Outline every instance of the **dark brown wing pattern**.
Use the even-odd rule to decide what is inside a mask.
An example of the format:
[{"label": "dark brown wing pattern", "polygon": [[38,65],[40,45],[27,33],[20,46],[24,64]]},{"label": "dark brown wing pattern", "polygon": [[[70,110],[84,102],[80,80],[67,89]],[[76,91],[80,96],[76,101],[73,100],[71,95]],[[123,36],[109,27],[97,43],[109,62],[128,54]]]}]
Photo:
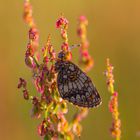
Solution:
[{"label": "dark brown wing pattern", "polygon": [[86,107],[90,108],[91,107],[95,107],[101,104],[101,99],[99,94],[89,77],[81,70],[76,65],[69,61],[63,61],[59,62],[61,63],[60,65],[64,67],[58,72],[57,81],[58,90],[60,94],[60,95],[63,99],[67,100],[75,105],[77,105],[81,107]]}]

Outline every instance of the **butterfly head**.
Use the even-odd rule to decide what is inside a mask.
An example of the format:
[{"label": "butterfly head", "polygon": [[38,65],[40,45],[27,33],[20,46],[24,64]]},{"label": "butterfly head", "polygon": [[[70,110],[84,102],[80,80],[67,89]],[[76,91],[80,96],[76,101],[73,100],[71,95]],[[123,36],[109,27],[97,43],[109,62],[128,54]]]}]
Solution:
[{"label": "butterfly head", "polygon": [[60,51],[58,54],[58,59],[63,60],[65,59],[66,55],[67,54],[63,51]]},{"label": "butterfly head", "polygon": [[71,56],[71,49],[75,48],[76,47],[80,47],[82,45],[79,44],[75,44],[77,45],[73,45],[68,47],[68,51],[64,52],[66,51],[61,50],[58,54],[58,59],[63,60],[68,60]]},{"label": "butterfly head", "polygon": [[73,48],[81,46],[80,44],[76,45],[69,46],[68,51],[65,51],[61,50],[58,54],[58,55],[55,65],[55,69],[57,72],[61,71],[64,67],[64,61],[67,61],[71,59],[71,49],[73,49]]},{"label": "butterfly head", "polygon": [[60,51],[58,54],[57,61],[56,59],[55,66],[55,71],[58,72],[62,70],[64,66],[63,67],[63,63],[66,59],[66,53],[64,51]]}]

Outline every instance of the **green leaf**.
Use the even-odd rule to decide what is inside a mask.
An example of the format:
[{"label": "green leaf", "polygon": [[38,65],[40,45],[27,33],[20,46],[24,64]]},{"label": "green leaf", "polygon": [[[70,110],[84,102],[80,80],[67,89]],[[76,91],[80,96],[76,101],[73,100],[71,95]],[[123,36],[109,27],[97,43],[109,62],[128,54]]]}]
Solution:
[{"label": "green leaf", "polygon": [[45,135],[44,140],[51,140],[51,137],[49,135]]}]

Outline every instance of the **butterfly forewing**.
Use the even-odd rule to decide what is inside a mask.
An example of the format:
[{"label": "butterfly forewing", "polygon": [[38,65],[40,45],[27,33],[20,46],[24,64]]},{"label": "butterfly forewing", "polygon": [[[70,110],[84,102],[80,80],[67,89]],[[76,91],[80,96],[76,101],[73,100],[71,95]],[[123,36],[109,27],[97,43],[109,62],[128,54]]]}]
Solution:
[{"label": "butterfly forewing", "polygon": [[59,65],[61,68],[58,73],[57,80],[58,92],[59,90],[60,95],[63,99],[67,100],[75,105],[77,105],[83,107],[94,107],[98,106],[101,102],[101,98],[100,98],[99,94],[94,85],[88,76],[81,70],[76,65],[69,61],[59,61]]}]

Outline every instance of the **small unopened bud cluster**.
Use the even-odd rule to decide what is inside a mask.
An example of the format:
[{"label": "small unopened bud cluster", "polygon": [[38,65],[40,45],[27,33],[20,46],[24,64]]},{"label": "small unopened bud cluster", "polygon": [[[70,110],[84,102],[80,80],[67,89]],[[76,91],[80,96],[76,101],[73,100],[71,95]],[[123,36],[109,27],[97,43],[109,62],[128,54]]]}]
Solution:
[{"label": "small unopened bud cluster", "polygon": [[110,63],[110,61],[111,60],[107,59],[107,69],[105,73],[105,75],[107,78],[107,85],[108,89],[111,94],[111,97],[109,103],[109,110],[112,114],[112,127],[110,129],[111,133],[114,138],[116,138],[116,140],[120,140],[121,136],[121,120],[119,118],[118,103],[118,94],[114,89],[114,78],[113,71],[113,67]]}]

